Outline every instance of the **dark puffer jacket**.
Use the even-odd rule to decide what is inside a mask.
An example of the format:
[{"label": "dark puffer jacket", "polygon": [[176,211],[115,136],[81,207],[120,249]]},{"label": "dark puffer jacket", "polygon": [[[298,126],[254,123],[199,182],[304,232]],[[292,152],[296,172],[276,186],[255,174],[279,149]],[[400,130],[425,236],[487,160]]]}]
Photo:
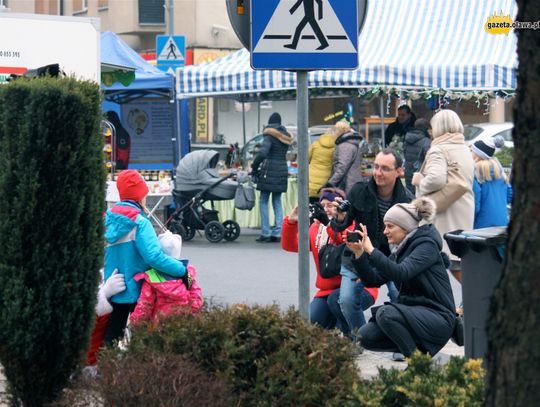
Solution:
[{"label": "dark puffer jacket", "polygon": [[263,131],[264,136],[261,148],[254,160],[252,166],[252,173],[257,183],[257,190],[264,191],[282,193],[287,191],[287,184],[288,170],[286,158],[287,151],[293,140],[292,136],[286,131],[285,126],[269,125]]},{"label": "dark puffer jacket", "polygon": [[414,172],[418,172],[425,158],[426,154],[430,147],[431,143],[431,138],[425,129],[413,128],[406,133],[404,141],[405,176],[406,186],[411,192],[415,193],[415,189],[411,183]]},{"label": "dark puffer jacket", "polygon": [[396,303],[384,305],[395,307],[404,317],[418,347],[422,351],[435,355],[449,340],[454,330],[455,322],[455,306],[451,286],[446,268],[449,264],[448,259],[444,260],[441,255],[442,239],[436,228],[432,225],[425,225],[418,228],[413,235],[409,237],[391,258],[386,257],[382,252],[376,249],[368,256],[365,252],[360,258],[353,260],[355,270],[367,287],[378,287],[389,281],[394,281],[399,289],[399,295]]}]

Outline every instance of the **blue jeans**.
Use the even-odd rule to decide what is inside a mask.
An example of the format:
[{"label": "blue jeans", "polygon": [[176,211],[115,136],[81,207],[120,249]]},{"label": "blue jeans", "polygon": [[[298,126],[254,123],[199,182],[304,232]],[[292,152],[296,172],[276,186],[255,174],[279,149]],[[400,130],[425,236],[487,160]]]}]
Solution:
[{"label": "blue jeans", "polygon": [[344,334],[354,336],[354,332],[366,323],[363,311],[373,305],[374,300],[370,293],[364,289],[364,283],[356,281],[358,277],[350,270],[342,265],[341,271],[342,279],[340,289],[333,292],[329,295],[328,303],[332,312],[337,320],[337,326],[341,329]]},{"label": "blue jeans", "polygon": [[[262,227],[261,230],[261,235],[267,237],[271,236],[276,237],[281,237],[281,230],[283,219],[283,211],[281,197],[281,193],[270,192],[266,191],[260,191],[260,202],[259,207]],[[270,194],[272,194],[272,204],[274,215],[275,226],[270,229],[269,214],[269,209],[268,205]]]},{"label": "blue jeans", "polygon": [[395,303],[399,294],[399,292],[394,282],[392,281],[388,281],[386,284],[388,291],[388,296],[390,300],[391,303]]},{"label": "blue jeans", "polygon": [[[318,325],[325,329],[329,330],[335,328],[336,324],[336,318],[331,311],[328,302],[329,295],[325,297],[316,297],[311,301],[310,306],[310,322]],[[339,291],[337,288],[334,292]]]}]

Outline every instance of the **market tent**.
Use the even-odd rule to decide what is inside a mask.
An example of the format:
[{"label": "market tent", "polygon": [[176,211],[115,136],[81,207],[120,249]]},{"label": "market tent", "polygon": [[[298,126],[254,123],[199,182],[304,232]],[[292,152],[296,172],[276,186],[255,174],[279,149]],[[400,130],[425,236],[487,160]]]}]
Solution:
[{"label": "market tent", "polygon": [[[497,90],[512,90],[516,88],[517,57],[516,51],[517,39],[512,31],[507,35],[496,35],[486,32],[484,26],[489,16],[502,12],[513,17],[517,14],[517,6],[514,0],[454,0],[450,1],[412,0],[389,1],[385,0],[370,0],[364,26],[359,38],[359,68],[352,71],[313,71],[309,73],[309,87],[329,88],[392,87],[403,89],[438,89],[458,91]],[[250,66],[249,51],[242,49],[210,64],[186,67],[177,71],[177,94],[179,98],[272,91],[296,88],[296,75],[292,72],[264,70],[255,72]]]},{"label": "market tent", "polygon": [[156,68],[147,62],[121,39],[113,32],[108,31],[101,34],[101,59],[102,63],[106,63],[111,65],[135,67],[135,80],[126,86],[119,82],[113,83],[109,86],[102,84],[102,90],[104,91],[106,99],[119,103],[124,103],[147,95],[167,97],[172,98],[173,86],[174,77]]}]

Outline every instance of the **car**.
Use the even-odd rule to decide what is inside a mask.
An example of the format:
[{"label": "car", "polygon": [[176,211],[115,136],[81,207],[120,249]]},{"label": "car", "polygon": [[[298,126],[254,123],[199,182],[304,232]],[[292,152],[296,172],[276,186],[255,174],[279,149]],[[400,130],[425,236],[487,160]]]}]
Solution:
[{"label": "car", "polygon": [[[264,136],[260,133],[251,139],[242,147],[240,156],[241,158],[241,163],[243,168],[248,168],[251,164],[260,147]],[[287,161],[295,161],[297,154],[297,143],[296,138],[297,134],[297,130],[296,126],[290,125],[286,125],[286,130],[294,137],[294,141],[289,148],[287,154]],[[308,133],[311,143],[319,139],[321,135],[329,132],[333,126],[319,125],[321,126],[313,126],[308,129]]]},{"label": "car", "polygon": [[504,139],[505,147],[510,148],[514,147],[512,136],[512,130],[514,126],[512,122],[505,122],[503,123],[482,123],[466,125],[464,127],[464,134],[466,143],[470,145],[479,140],[485,140],[493,137],[500,136]]}]

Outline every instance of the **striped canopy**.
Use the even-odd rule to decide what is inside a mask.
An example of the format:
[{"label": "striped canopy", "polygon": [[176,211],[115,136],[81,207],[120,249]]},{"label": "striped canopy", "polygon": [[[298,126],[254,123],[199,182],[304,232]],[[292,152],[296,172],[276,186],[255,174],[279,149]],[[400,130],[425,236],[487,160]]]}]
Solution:
[{"label": "striped canopy", "polygon": [[[502,13],[514,18],[518,10],[514,0],[452,0],[448,1],[420,0],[370,0],[364,26],[359,38],[359,68],[352,71],[313,71],[309,73],[309,88],[348,88],[393,87],[399,89],[437,89],[457,91],[510,90],[516,89],[517,55],[516,51],[517,43],[515,33],[494,35],[486,32],[484,26],[489,16]],[[250,54],[245,48],[209,64],[186,67],[177,71],[177,93],[180,98],[203,96],[264,92],[296,88],[296,76],[293,72],[269,70],[254,71],[250,66]]]}]

